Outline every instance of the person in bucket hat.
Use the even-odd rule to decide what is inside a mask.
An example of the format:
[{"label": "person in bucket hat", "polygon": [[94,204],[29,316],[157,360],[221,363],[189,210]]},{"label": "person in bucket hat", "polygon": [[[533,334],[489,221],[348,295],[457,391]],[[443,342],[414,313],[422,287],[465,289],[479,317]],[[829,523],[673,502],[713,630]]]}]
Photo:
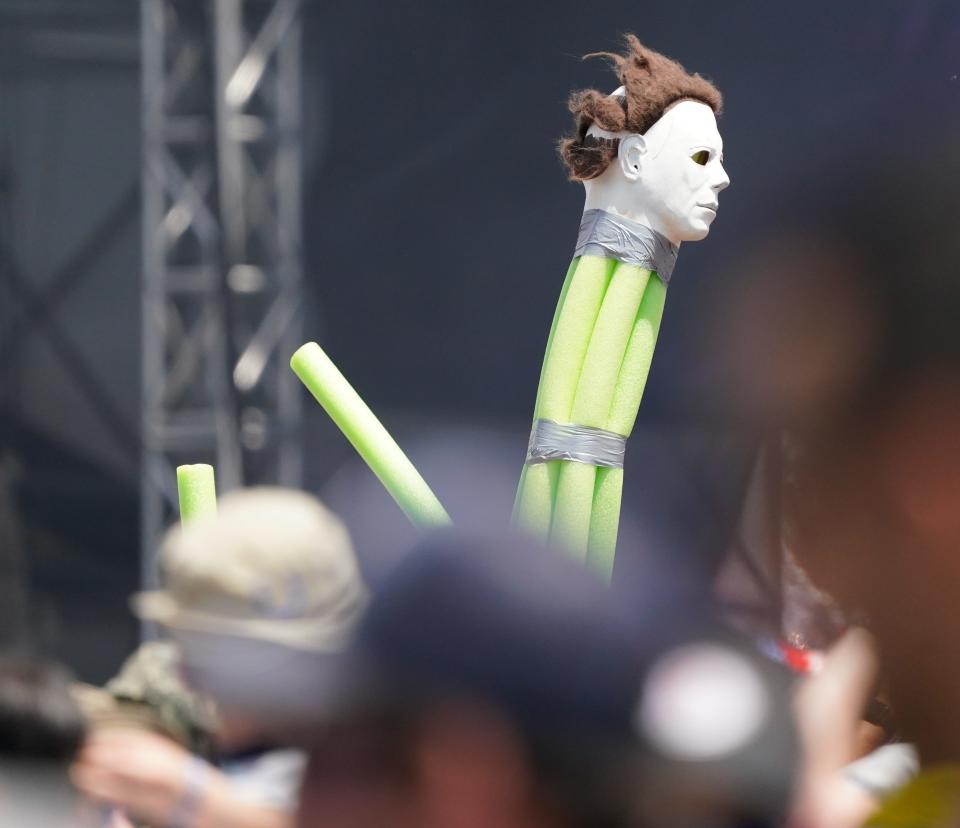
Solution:
[{"label": "person in bucket hat", "polygon": [[256,825],[283,828],[290,826],[305,759],[292,737],[305,722],[314,720],[337,673],[336,666],[367,603],[367,590],[361,578],[349,536],[339,519],[314,497],[299,491],[276,488],[256,488],[231,493],[220,499],[217,514],[169,530],[158,554],[164,588],[133,596],[134,612],[169,632],[187,685],[215,701],[218,726],[214,761],[209,763],[155,734],[113,729],[95,734],[74,770],[74,780],[86,794],[119,807],[133,819],[152,824]]}]

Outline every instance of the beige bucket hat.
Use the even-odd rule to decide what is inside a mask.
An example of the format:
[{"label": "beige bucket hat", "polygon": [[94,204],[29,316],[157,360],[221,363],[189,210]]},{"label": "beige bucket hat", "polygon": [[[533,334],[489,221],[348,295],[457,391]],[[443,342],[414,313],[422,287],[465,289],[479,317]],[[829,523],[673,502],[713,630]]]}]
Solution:
[{"label": "beige bucket hat", "polygon": [[160,565],[166,589],[135,594],[132,603],[135,614],[173,630],[259,640],[307,651],[337,651],[343,648],[368,601],[349,536],[342,522],[316,498],[297,490],[263,487],[232,492],[219,500],[217,514],[169,530],[160,549]]}]

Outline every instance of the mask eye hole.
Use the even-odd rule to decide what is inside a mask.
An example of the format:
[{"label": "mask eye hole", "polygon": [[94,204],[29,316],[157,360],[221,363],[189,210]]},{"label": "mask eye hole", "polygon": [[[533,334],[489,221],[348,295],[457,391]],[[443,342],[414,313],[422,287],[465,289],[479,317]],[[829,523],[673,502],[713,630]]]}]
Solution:
[{"label": "mask eye hole", "polygon": [[707,164],[710,155],[709,151],[705,150],[700,150],[693,154],[690,158],[697,164],[702,166]]}]

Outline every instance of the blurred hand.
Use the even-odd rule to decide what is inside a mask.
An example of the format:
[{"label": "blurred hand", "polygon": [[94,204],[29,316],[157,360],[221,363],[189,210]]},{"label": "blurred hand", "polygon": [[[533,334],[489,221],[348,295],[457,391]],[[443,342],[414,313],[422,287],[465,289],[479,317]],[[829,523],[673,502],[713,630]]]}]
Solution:
[{"label": "blurred hand", "polygon": [[874,638],[865,630],[853,627],[830,649],[820,671],[804,680],[797,693],[794,706],[798,733],[803,753],[803,770],[791,824],[800,828],[851,828],[862,825],[879,803],[860,786],[844,776],[843,770],[850,763],[879,745],[883,731],[863,722],[863,714],[877,681],[879,670],[878,652]]},{"label": "blurred hand", "polygon": [[[175,815],[178,820],[189,817],[194,828],[249,828],[288,828],[292,823],[292,816],[274,809],[260,806],[237,795],[224,775],[211,765],[203,766],[202,789],[190,790],[197,781],[189,779],[189,774],[196,773],[196,758],[175,742],[151,732],[133,729],[112,728],[95,731],[87,740],[71,770],[71,778],[80,792],[93,800],[111,805],[126,813],[132,820],[158,826],[167,826]],[[185,799],[196,797],[190,814],[182,813]]]},{"label": "blurred hand", "polygon": [[131,822],[127,818],[120,809],[114,809],[110,814],[108,823],[106,828],[135,828]]},{"label": "blurred hand", "polygon": [[[92,799],[119,807],[136,819],[157,825],[168,824],[186,789],[188,766],[192,757],[183,747],[168,739],[147,731],[122,728],[110,728],[93,732],[84,745],[71,771],[71,778],[80,792]],[[219,774],[215,769],[209,768],[211,774]]]}]

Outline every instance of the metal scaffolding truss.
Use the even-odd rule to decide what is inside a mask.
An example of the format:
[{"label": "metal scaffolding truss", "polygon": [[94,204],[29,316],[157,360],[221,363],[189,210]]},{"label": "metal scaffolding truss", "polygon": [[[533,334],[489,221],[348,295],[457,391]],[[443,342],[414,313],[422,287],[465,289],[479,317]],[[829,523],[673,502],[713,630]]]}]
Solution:
[{"label": "metal scaffolding truss", "polygon": [[155,582],[153,556],[160,533],[177,515],[176,464],[207,461],[215,465],[219,491],[257,483],[300,485],[301,476],[299,388],[286,360],[301,342],[300,52],[301,0],[141,0],[143,72],[143,396],[142,537],[145,584]]},{"label": "metal scaffolding truss", "polygon": [[287,361],[302,341],[299,322],[302,299],[300,72],[301,0],[216,0],[217,110],[220,196],[226,279],[228,347],[231,358],[231,378],[238,406],[240,446],[245,481],[299,485],[302,476],[299,434],[301,392]]}]

